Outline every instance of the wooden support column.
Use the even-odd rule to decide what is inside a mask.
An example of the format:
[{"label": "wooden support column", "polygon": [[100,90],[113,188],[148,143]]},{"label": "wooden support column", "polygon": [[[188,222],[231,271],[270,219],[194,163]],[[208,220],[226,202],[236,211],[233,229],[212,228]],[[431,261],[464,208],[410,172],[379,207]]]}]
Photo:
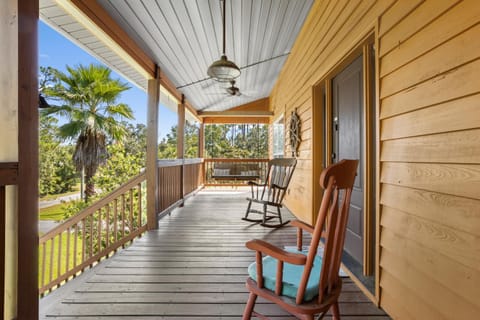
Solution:
[{"label": "wooden support column", "polygon": [[39,309],[38,272],[38,120],[38,28],[39,0],[22,1],[18,0],[18,125],[19,131],[18,135],[19,153],[18,182],[18,247],[17,306],[17,319],[38,319]]},{"label": "wooden support column", "polygon": [[[202,118],[202,122],[200,123],[199,134],[198,153],[198,157],[200,158],[204,158],[205,152],[205,126]],[[201,174],[201,184],[205,184],[205,162],[202,162],[200,176]]]},{"label": "wooden support column", "polygon": [[184,157],[184,153],[185,131],[185,100],[183,95],[182,94],[182,99],[180,103],[178,106],[177,112],[178,116],[177,135],[177,159],[183,159]]},{"label": "wooden support column", "polygon": [[200,123],[199,134],[198,153],[198,157],[200,158],[204,158],[205,146],[205,129],[203,121]]},{"label": "wooden support column", "polygon": [[[177,132],[177,159],[184,159],[185,134],[185,98],[182,93],[182,98],[180,104],[178,104],[177,113],[178,117]],[[184,164],[181,165],[180,189],[180,193],[183,199],[185,194],[184,185]]]},{"label": "wooden support column", "polygon": [[147,91],[148,97],[147,126],[147,151],[146,168],[147,190],[147,226],[148,230],[158,229],[157,217],[158,209],[158,170],[157,166],[158,148],[158,112],[160,96],[160,71],[157,66],[156,75],[154,79],[149,79]]}]

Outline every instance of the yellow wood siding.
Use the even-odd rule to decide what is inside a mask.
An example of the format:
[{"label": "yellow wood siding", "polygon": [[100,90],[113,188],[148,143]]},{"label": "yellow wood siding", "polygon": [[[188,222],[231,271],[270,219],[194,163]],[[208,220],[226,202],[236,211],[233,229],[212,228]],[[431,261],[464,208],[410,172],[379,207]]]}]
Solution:
[{"label": "yellow wood siding", "polygon": [[359,42],[378,26],[377,35],[379,120],[377,118],[380,168],[378,185],[380,192],[379,232],[380,260],[380,304],[392,317],[402,319],[475,319],[480,313],[480,188],[480,41],[480,6],[478,1],[428,0],[333,1],[315,2],[270,97],[270,103],[276,117],[285,112],[287,125],[292,110],[297,107],[302,123],[302,142],[300,146],[299,167],[291,183],[291,191],[286,200],[287,207],[301,219],[311,223],[313,215],[312,174],[312,87],[338,68]]}]

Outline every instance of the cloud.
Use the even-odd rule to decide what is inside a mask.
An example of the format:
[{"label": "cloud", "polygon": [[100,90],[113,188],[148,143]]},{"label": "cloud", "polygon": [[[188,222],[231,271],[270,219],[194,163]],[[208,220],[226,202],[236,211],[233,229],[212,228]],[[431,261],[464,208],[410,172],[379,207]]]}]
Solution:
[{"label": "cloud", "polygon": [[40,53],[39,56],[41,58],[49,59],[51,57],[47,54]]}]

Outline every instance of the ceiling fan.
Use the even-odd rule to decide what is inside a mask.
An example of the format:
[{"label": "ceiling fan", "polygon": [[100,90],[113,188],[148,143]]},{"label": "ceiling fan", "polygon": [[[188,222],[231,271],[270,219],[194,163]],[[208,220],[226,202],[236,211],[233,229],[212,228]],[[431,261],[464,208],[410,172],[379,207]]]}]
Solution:
[{"label": "ceiling fan", "polygon": [[[241,70],[261,64],[267,62],[286,56],[290,54],[290,51],[286,53],[282,54],[269,58],[250,64],[243,66],[239,68]],[[176,89],[180,89],[194,85],[213,79],[215,78],[210,77],[210,76],[205,78],[193,81],[189,83],[183,84],[179,86],[176,87]],[[227,81],[223,81],[226,82],[230,82],[231,80]],[[211,85],[212,84],[205,86],[207,87]]]},{"label": "ceiling fan", "polygon": [[207,95],[214,95],[233,96],[241,96],[242,94],[237,86],[235,86],[235,80],[231,80],[230,82],[230,86],[228,87],[221,87],[226,91],[221,92],[217,92],[207,93]]},{"label": "ceiling fan", "polygon": [[241,93],[238,87],[235,86],[235,80],[231,80],[230,82],[231,86],[226,88],[225,89],[228,94],[232,96],[240,96],[241,94]]}]

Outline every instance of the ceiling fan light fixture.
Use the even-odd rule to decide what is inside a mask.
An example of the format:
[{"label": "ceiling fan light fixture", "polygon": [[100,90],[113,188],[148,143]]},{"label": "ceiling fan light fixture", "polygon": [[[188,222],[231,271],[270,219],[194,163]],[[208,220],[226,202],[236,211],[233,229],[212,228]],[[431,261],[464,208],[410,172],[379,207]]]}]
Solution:
[{"label": "ceiling fan light fixture", "polygon": [[223,14],[222,15],[223,47],[222,54],[221,58],[211,64],[207,71],[208,75],[213,78],[220,82],[229,82],[240,76],[241,71],[235,63],[227,59],[225,52],[226,33],[225,30],[226,9],[226,5],[225,0],[220,0],[222,7]]},{"label": "ceiling fan light fixture", "polygon": [[218,81],[223,82],[229,82],[240,76],[241,72],[237,65],[233,62],[227,59],[226,55],[222,55],[220,59],[212,63],[208,69],[207,74]]}]

